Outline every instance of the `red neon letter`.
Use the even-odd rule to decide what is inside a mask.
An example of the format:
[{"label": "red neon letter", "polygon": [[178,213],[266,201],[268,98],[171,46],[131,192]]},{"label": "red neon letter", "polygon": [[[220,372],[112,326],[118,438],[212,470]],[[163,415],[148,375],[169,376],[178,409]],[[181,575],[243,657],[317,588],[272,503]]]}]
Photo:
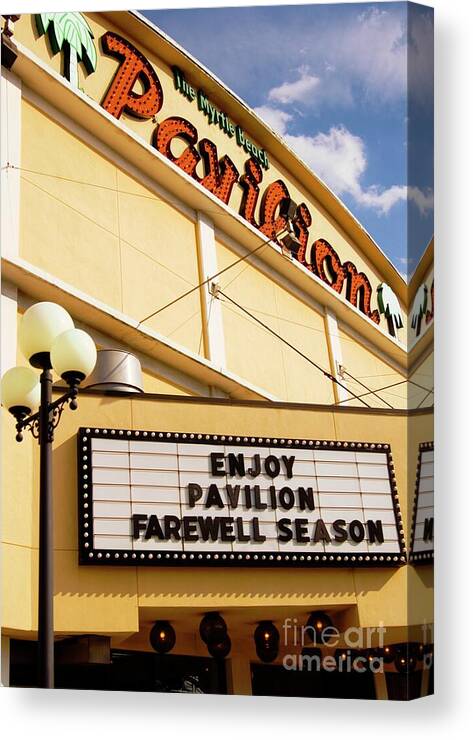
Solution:
[{"label": "red neon letter", "polygon": [[276,211],[283,201],[289,198],[289,193],[287,188],[282,180],[277,180],[269,185],[264,194],[260,209],[260,221],[261,219],[260,231],[269,238],[277,241],[276,236],[283,230],[287,224],[287,218],[280,215],[276,218]]},{"label": "red neon letter", "polygon": [[[107,54],[117,57],[121,62],[102,103],[102,107],[117,119],[125,112],[140,119],[148,119],[156,115],[163,105],[163,91],[158,78],[153,68],[146,58],[129,42],[117,34],[109,31],[104,34],[101,39],[103,51]],[[140,94],[132,91],[138,79],[142,84],[145,91]]]},{"label": "red neon letter", "polygon": [[373,321],[378,324],[380,323],[380,316],[378,310],[371,311],[371,303],[372,287],[366,275],[362,272],[358,272],[356,267],[351,261],[346,261],[343,266],[346,272],[347,282],[346,293],[346,297],[349,302],[356,307]]},{"label": "red neon letter", "polygon": [[346,271],[333,247],[324,239],[319,239],[311,246],[311,259],[310,268],[317,276],[338,293],[341,293],[346,275]]},{"label": "red neon letter", "polygon": [[[198,136],[196,128],[186,119],[179,117],[171,117],[162,121],[154,133],[154,145],[158,150],[162,154],[179,167],[189,175],[196,177],[195,170],[200,159],[200,155],[194,145],[197,141]],[[178,137],[183,139],[190,145],[176,158],[171,151],[171,143],[173,139]]]},{"label": "red neon letter", "polygon": [[215,144],[205,138],[200,141],[199,146],[200,151],[203,160],[206,174],[200,182],[204,187],[215,195],[226,204],[228,204],[233,187],[239,176],[239,173],[231,159],[226,155],[219,161]]},{"label": "red neon letter", "polygon": [[240,208],[240,215],[248,221],[249,223],[258,228],[254,215],[259,194],[259,183],[261,183],[263,176],[261,167],[255,159],[251,158],[245,162],[245,175],[240,176],[240,184],[244,192]]},{"label": "red neon letter", "polygon": [[297,261],[307,268],[311,269],[307,261],[307,257],[306,253],[309,236],[309,228],[312,223],[312,217],[306,203],[301,203],[297,208],[295,217],[293,224],[297,237],[299,240],[301,245],[296,256]]}]

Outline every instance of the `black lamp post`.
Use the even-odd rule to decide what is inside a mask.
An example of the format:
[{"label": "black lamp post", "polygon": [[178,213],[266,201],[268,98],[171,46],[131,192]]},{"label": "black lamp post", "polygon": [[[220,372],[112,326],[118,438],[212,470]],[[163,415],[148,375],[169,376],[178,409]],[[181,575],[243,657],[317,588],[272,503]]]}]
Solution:
[{"label": "black lamp post", "polygon": [[[14,367],[7,371],[2,379],[2,405],[8,409],[16,419],[16,440],[21,443],[24,430],[29,430],[38,441],[40,448],[39,548],[38,633],[38,685],[43,688],[54,688],[53,547],[52,446],[54,431],[60,420],[64,408],[67,404],[74,411],[77,407],[78,386],[94,368],[97,354],[94,342],[86,332],[75,328],[71,317],[61,306],[46,301],[32,305],[23,315],[19,333],[20,348],[32,367],[42,370],[39,376],[29,367]],[[52,402],[52,368],[70,387],[60,398]]]}]

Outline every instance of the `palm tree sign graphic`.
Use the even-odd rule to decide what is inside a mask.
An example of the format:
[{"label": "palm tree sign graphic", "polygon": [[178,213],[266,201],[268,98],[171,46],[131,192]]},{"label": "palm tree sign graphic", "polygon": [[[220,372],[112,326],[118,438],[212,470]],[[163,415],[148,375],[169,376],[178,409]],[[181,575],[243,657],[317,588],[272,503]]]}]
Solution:
[{"label": "palm tree sign graphic", "polygon": [[396,331],[403,327],[402,314],[399,301],[396,295],[389,285],[383,282],[378,286],[377,291],[378,306],[380,313],[385,315],[388,325],[389,332],[392,336],[396,337]]},{"label": "palm tree sign graphic", "polygon": [[88,74],[95,71],[97,63],[97,54],[93,40],[93,33],[84,17],[79,12],[63,12],[61,13],[40,13],[35,16],[37,28],[40,35],[48,33],[53,53],[55,54],[62,50],[64,54],[64,75],[74,87],[78,87],[78,59],[82,62]]}]

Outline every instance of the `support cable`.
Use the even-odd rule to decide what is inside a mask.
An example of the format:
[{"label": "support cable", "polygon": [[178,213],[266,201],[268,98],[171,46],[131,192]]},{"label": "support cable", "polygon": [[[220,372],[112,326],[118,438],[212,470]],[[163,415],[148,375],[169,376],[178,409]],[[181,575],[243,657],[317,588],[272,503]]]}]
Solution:
[{"label": "support cable", "polygon": [[274,238],[270,238],[260,244],[255,248],[246,254],[212,275],[166,304],[141,320],[139,322],[136,327],[137,329],[142,324],[160,313],[207,284],[211,282],[238,264],[246,260],[261,249],[269,244],[282,234],[287,229],[284,229],[277,233]]},{"label": "support cable", "polygon": [[376,391],[371,389],[365,384],[360,380],[350,374],[346,368],[343,368],[343,374],[346,375],[353,380],[363,387],[364,389],[368,391],[368,394],[362,394],[367,395],[371,394],[387,405],[389,408],[393,409],[394,407],[390,403],[380,396],[378,395]]},{"label": "support cable", "polygon": [[[220,290],[219,289],[219,294],[265,329],[284,344],[294,351],[300,356],[307,361],[327,378],[351,394],[352,397],[343,401],[352,400],[358,400],[358,397],[353,394],[352,391],[343,384],[331,373],[323,368],[284,338],[242,306],[235,301]],[[372,408],[364,399],[360,398],[361,402],[368,408]]]}]

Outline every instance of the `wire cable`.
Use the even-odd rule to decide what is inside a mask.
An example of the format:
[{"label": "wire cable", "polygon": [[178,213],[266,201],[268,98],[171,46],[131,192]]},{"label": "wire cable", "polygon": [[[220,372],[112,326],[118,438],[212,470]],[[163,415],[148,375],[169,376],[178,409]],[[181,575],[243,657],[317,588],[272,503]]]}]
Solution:
[{"label": "wire cable", "polygon": [[365,384],[360,380],[350,374],[346,368],[343,368],[343,373],[363,387],[364,389],[368,391],[368,394],[373,394],[373,395],[392,409],[395,408],[390,403],[383,398],[377,394],[377,392],[371,389]]},{"label": "wire cable", "polygon": [[[60,181],[72,183],[115,193],[132,197],[152,200],[158,203],[162,202],[182,210],[182,203],[164,193],[147,195],[130,191],[120,189],[109,186],[77,179],[37,170],[29,169],[8,163],[0,168],[0,171],[7,170],[14,170],[53,179]],[[233,218],[233,214],[227,213],[220,211],[207,209],[204,211],[206,215],[216,215]],[[145,189],[151,190],[152,189],[144,184]],[[133,179],[131,175],[128,176]]]},{"label": "wire cable", "polygon": [[416,409],[419,409],[430,394],[433,394],[433,388],[425,395],[417,406]]},{"label": "wire cable", "polygon": [[[415,383],[409,379],[405,379],[389,385],[388,385],[375,389],[375,391],[368,391],[365,393],[361,394],[356,398],[360,399],[367,396],[372,394],[374,392],[378,393],[403,384],[406,383],[410,383],[420,388],[420,389],[428,391],[428,395],[433,392],[433,389],[429,390]],[[399,395],[395,397],[400,397]]]},{"label": "wire cable", "polygon": [[287,229],[284,229],[276,234],[274,238],[270,238],[260,244],[254,249],[249,252],[245,255],[239,258],[216,273],[210,276],[190,289],[158,309],[138,322],[136,328],[139,328],[142,324],[160,313],[207,284],[226,272],[238,264],[246,260],[267,245],[276,239],[281,234]]},{"label": "wire cable", "polygon": [[[358,399],[358,397],[354,395],[350,389],[345,386],[331,373],[323,368],[300,350],[262,321],[252,314],[246,309],[220,290],[219,289],[218,293],[257,323],[265,329],[284,344],[297,353],[301,357],[306,360],[327,378],[351,394],[351,398],[345,400],[345,401]],[[360,399],[363,404],[368,408],[372,408],[364,399]]]},{"label": "wire cable", "polygon": [[[284,233],[285,228],[273,237],[263,242],[247,254],[239,258],[229,265],[188,290],[141,320],[137,324],[136,328],[147,321],[207,284],[238,264],[246,260],[261,249],[277,239],[280,234]],[[372,390],[360,380],[352,375],[345,369],[345,373],[353,380],[362,386],[368,392],[364,394],[355,395],[350,389],[346,387],[331,374],[324,370],[285,340],[277,335],[266,325],[262,322],[258,322],[269,331],[270,331],[317,367],[327,377],[351,394],[350,398],[345,400],[362,400],[364,396],[373,395],[389,407],[394,408],[389,402],[377,394],[381,391],[401,383],[397,383],[377,390]],[[142,197],[159,201],[159,197],[155,195],[146,196],[126,191],[121,191],[99,184],[84,181],[21,167],[9,163],[0,169],[10,169],[43,176],[96,188],[118,192],[126,195]],[[428,391],[426,396],[422,400],[420,406],[432,391],[411,381],[415,385]],[[240,306],[235,302],[236,306],[247,313],[252,318],[257,321],[259,320]],[[242,270],[227,284],[226,288],[241,274]],[[173,204],[173,200],[165,197],[163,199],[168,203]],[[225,296],[230,302],[229,296]],[[38,185],[35,182],[30,184]],[[218,291],[223,295],[222,291]]]}]

